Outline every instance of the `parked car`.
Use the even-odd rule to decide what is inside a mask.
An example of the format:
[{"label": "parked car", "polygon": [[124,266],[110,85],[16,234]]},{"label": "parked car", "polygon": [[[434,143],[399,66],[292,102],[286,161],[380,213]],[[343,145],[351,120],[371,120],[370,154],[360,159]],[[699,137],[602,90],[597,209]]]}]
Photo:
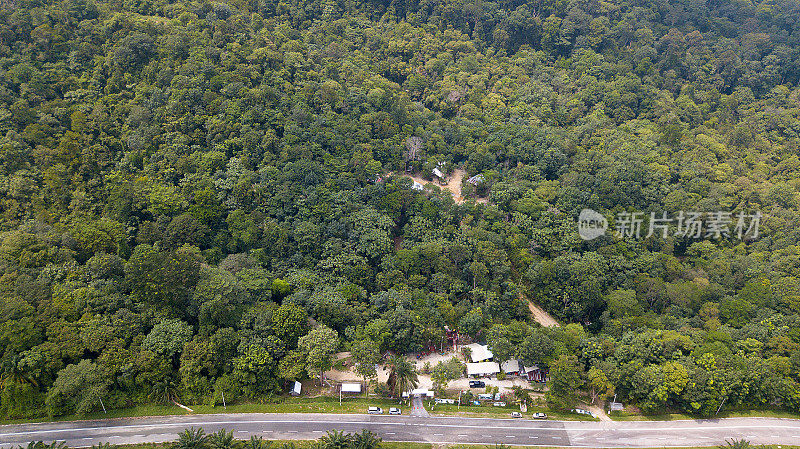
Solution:
[{"label": "parked car", "polygon": [[537,412],[532,415],[534,419],[547,419],[547,415],[545,413],[541,412]]},{"label": "parked car", "polygon": [[368,410],[368,414],[383,414],[383,410],[379,407],[369,407]]},{"label": "parked car", "polygon": [[472,388],[484,388],[485,386],[485,382],[476,380],[470,380],[469,383],[469,387]]},{"label": "parked car", "polygon": [[436,398],[435,401],[436,404],[455,404],[456,402],[456,400],[454,399]]},{"label": "parked car", "polygon": [[514,418],[522,418],[522,414],[519,412],[513,411],[515,412],[511,412],[511,417]]},{"label": "parked car", "polygon": [[500,401],[496,401],[498,402],[494,402],[493,405],[495,407],[505,407],[507,405],[506,402]]},{"label": "parked car", "polygon": [[492,394],[484,393],[478,395],[478,399],[484,401],[492,401],[494,396]]},{"label": "parked car", "polygon": [[389,409],[389,414],[392,415],[401,415],[401,410],[398,408],[393,407]]}]

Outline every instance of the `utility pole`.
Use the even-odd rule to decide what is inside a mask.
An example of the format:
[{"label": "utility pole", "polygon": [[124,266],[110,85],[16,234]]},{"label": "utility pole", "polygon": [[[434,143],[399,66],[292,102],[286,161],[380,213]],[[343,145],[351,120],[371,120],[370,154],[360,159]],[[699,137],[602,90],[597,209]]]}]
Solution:
[{"label": "utility pole", "polygon": [[727,396],[725,396],[719,406],[715,414],[715,417],[719,413],[723,405],[727,398]]},{"label": "utility pole", "polygon": [[105,414],[106,413],[107,415],[107,411],[104,405],[101,397],[98,397],[101,404],[101,406]]}]

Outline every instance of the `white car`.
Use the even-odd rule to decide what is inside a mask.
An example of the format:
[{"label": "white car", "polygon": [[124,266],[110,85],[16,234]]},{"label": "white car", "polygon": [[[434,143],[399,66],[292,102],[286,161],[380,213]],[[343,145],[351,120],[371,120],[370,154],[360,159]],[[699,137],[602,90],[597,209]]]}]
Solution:
[{"label": "white car", "polygon": [[514,418],[522,418],[522,414],[519,412],[513,411],[515,412],[511,412],[511,417]]},{"label": "white car", "polygon": [[389,414],[392,415],[401,415],[401,410],[398,408],[393,407],[389,409]]},{"label": "white car", "polygon": [[547,415],[545,413],[541,412],[537,412],[532,415],[532,417],[535,419],[547,419]]},{"label": "white car", "polygon": [[379,407],[369,407],[368,410],[368,414],[383,414],[383,410]]}]

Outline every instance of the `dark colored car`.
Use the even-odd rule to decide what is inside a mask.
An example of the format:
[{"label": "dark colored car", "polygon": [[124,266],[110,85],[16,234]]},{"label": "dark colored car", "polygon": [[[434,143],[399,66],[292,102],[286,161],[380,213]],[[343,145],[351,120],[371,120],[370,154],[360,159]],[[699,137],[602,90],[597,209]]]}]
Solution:
[{"label": "dark colored car", "polygon": [[469,382],[469,387],[472,388],[483,388],[485,387],[485,383],[483,381],[471,380]]}]

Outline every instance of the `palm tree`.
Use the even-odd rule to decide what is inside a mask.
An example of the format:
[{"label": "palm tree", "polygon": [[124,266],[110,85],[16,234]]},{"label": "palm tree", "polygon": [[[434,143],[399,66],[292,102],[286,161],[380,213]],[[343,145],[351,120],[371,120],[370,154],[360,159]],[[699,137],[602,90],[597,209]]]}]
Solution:
[{"label": "palm tree", "polygon": [[175,381],[175,380],[169,377],[166,377],[161,380],[154,383],[151,389],[150,398],[152,400],[162,401],[166,403],[175,402],[177,399],[177,394],[178,386]]},{"label": "palm tree", "polygon": [[111,446],[111,444],[107,442],[103,443],[102,442],[95,445],[91,446],[91,449],[113,449],[117,447],[116,445]]},{"label": "palm tree", "polygon": [[232,431],[227,431],[224,429],[220,429],[219,431],[208,436],[208,446],[212,449],[237,449],[240,444],[234,438]]},{"label": "palm tree", "polygon": [[208,449],[208,438],[202,428],[196,428],[192,427],[180,433],[178,439],[174,444],[174,449]]},{"label": "palm tree", "polygon": [[264,441],[264,439],[260,436],[253,435],[249,440],[244,443],[243,449],[269,449],[273,443],[269,441]]},{"label": "palm tree", "polygon": [[320,438],[320,447],[326,449],[350,449],[351,438],[349,434],[333,429],[324,436]]},{"label": "palm tree", "polygon": [[352,435],[351,440],[352,442],[350,447],[353,449],[379,449],[381,446],[381,438],[377,437],[377,435],[368,430],[363,429],[361,433],[356,434]]},{"label": "palm tree", "polygon": [[719,446],[720,449],[751,449],[751,444],[748,440],[742,439],[736,440],[735,438],[730,440],[726,440],[726,446]]},{"label": "palm tree", "polygon": [[18,449],[68,449],[68,447],[64,441],[54,441],[49,444],[45,443],[42,441],[34,441],[36,442],[31,442],[26,446],[18,446]]},{"label": "palm tree", "polygon": [[415,366],[404,357],[397,355],[392,355],[389,362],[389,367],[390,371],[387,383],[390,389],[396,396],[402,400],[402,394],[409,391],[418,385],[418,376]]},{"label": "palm tree", "polygon": [[15,355],[6,359],[5,359],[0,367],[0,372],[2,372],[2,380],[0,384],[5,384],[6,382],[10,382],[20,384],[25,384],[27,383],[37,387],[39,386],[35,378],[27,373],[19,362],[22,357],[19,355]]}]

